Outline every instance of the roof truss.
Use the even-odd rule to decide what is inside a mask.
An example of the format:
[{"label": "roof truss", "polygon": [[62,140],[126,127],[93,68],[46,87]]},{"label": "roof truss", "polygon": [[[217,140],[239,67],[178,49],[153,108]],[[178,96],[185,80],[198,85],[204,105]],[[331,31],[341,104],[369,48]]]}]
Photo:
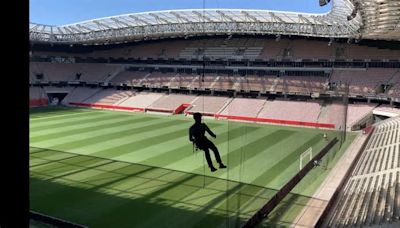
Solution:
[{"label": "roof truss", "polygon": [[[30,41],[74,43],[93,43],[100,44],[107,39],[108,43],[132,40],[153,39],[159,39],[171,37],[199,36],[209,34],[270,34],[297,35],[334,38],[366,38],[379,39],[400,40],[400,1],[386,0],[333,0],[332,10],[324,14],[307,14],[261,10],[255,10],[217,9],[160,11],[130,14],[96,19],[68,25],[54,26],[30,23]],[[346,18],[354,12],[354,5],[356,1],[359,7],[355,17],[350,20]]]}]

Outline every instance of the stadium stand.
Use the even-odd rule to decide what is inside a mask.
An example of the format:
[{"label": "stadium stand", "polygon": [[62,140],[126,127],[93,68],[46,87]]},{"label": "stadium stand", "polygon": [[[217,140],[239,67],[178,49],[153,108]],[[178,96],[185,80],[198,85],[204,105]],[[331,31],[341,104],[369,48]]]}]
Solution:
[{"label": "stadium stand", "polygon": [[[146,110],[151,111],[161,112],[174,113],[183,105],[186,105],[192,103],[196,97],[197,96],[187,95],[174,94],[171,94],[163,96],[161,98],[157,100],[149,106]],[[183,111],[184,109],[180,110]]]},{"label": "stadium stand", "polygon": [[177,39],[173,41],[168,41],[150,42],[146,44],[142,44],[132,45],[125,47],[119,48],[115,48],[108,50],[95,51],[88,55],[92,57],[103,57],[107,58],[111,56],[117,58],[133,58],[146,59],[150,58],[154,59],[163,58],[178,58],[180,52],[184,48],[189,44],[189,41],[182,40],[178,41]]},{"label": "stadium stand", "polygon": [[29,89],[30,93],[30,97],[31,101],[33,99],[39,99],[44,97],[44,94],[42,88],[38,87],[30,87]]},{"label": "stadium stand", "polygon": [[62,100],[62,104],[67,105],[68,105],[72,102],[73,103],[81,103],[85,100],[89,98],[98,92],[101,91],[101,88],[95,88],[81,87],[77,87],[73,89],[72,89],[70,93]]},{"label": "stadium stand", "polygon": [[46,95],[44,90],[40,87],[29,87],[29,106],[32,107],[47,105],[48,103],[48,99]]},{"label": "stadium stand", "polygon": [[313,44],[313,48],[310,48],[309,43],[307,40],[296,40],[295,42],[291,42],[292,56],[295,59],[331,59],[335,58],[333,53],[334,51],[333,47],[326,45],[326,42],[316,41]]},{"label": "stadium stand", "polygon": [[101,104],[112,104],[116,105],[121,102],[122,102],[134,94],[133,93],[132,91],[127,91],[111,89],[105,89],[100,91],[92,96],[84,100],[83,99],[83,103],[94,104],[98,103]]},{"label": "stadium stand", "polygon": [[[366,122],[372,118],[373,111],[378,104],[355,103],[357,104],[348,104],[347,109],[346,125],[348,130],[354,129],[356,125],[362,124]],[[322,106],[318,118],[318,122],[324,122],[334,124],[337,128],[344,127],[344,121],[345,106],[342,104],[335,103]]]},{"label": "stadium stand", "polygon": [[187,74],[183,73],[177,73],[175,77],[171,79],[169,86],[171,88],[175,88],[186,87],[186,88],[190,86],[192,82],[198,75]]},{"label": "stadium stand", "polygon": [[[43,74],[43,81],[75,81],[98,82],[105,80],[119,69],[119,65],[98,64],[76,63],[58,63],[36,62],[30,62],[30,68],[33,75],[38,74]],[[77,78],[77,74],[80,74],[80,79]]]},{"label": "stadium stand", "polygon": [[213,88],[214,84],[215,85],[217,77],[216,75],[205,75],[204,78],[201,78],[200,76],[199,81],[201,83],[198,83],[199,88]]},{"label": "stadium stand", "polygon": [[270,40],[265,40],[263,46],[264,48],[260,54],[259,58],[264,59],[281,59],[284,57],[289,58],[291,55],[289,45],[290,47],[290,40],[286,39],[283,39],[278,42],[274,42]]},{"label": "stadium stand", "polygon": [[281,93],[285,92],[288,88],[285,87],[285,83],[283,82],[286,81],[282,78],[275,78],[269,91],[272,92],[281,92]]},{"label": "stadium stand", "polygon": [[318,122],[318,118],[321,108],[320,104],[316,102],[309,102],[287,101],[282,101],[277,100],[273,101],[267,101],[258,115],[259,118],[264,118],[280,120],[286,120],[308,122],[314,122],[314,123]]},{"label": "stadium stand", "polygon": [[338,129],[342,129],[344,128],[344,124],[345,108],[343,104],[335,103],[332,104],[321,106],[321,110],[318,118],[319,122],[325,123],[329,123],[334,124],[335,128]]},{"label": "stadium stand", "polygon": [[176,75],[176,73],[168,73],[154,72],[145,76],[139,83],[141,85],[145,85],[149,87],[158,87],[169,86],[171,81]]},{"label": "stadium stand", "polygon": [[400,109],[396,108],[386,105],[380,105],[380,106],[376,108],[373,110],[373,114],[378,115],[388,116],[393,117],[400,116]]},{"label": "stadium stand", "polygon": [[352,44],[350,45],[346,45],[345,52],[345,57],[351,59],[387,59],[398,60],[400,55],[399,54],[399,50],[380,49],[376,47],[371,47],[363,46],[356,44]]},{"label": "stadium stand", "polygon": [[[348,130],[352,129],[355,126],[369,118],[372,118],[373,111],[378,104],[371,104],[359,103],[357,104],[349,104],[347,108],[347,112],[346,125]],[[344,127],[343,117],[345,112],[345,108],[343,104],[333,103],[321,108],[320,114],[318,118],[319,122],[323,122],[335,124],[336,128]]]},{"label": "stadium stand", "polygon": [[350,127],[351,127],[357,123],[361,120],[369,115],[372,116],[372,112],[377,105],[375,104],[363,104],[359,103],[361,104],[350,104],[348,105],[347,116],[347,126]]},{"label": "stadium stand", "polygon": [[394,85],[391,89],[388,94],[390,94],[388,95],[394,98],[398,101],[400,101],[400,84],[395,84],[397,85]]},{"label": "stadium stand", "polygon": [[205,82],[205,80],[202,75],[195,75],[192,79],[188,87],[191,89],[205,88],[204,87],[203,79]]},{"label": "stadium stand", "polygon": [[[149,69],[123,70],[124,66],[120,64],[92,63],[72,63],[40,62],[30,61],[30,83],[38,81],[45,82],[71,81],[90,82],[110,82],[114,85],[144,85],[154,87],[164,87],[177,88],[181,87],[196,88],[200,87],[221,90],[233,89],[238,90],[252,90],[264,92],[291,94],[307,94],[324,92],[327,86],[325,77],[309,76],[284,76],[276,77],[276,75],[256,76],[254,71],[240,77],[237,73],[205,73],[204,83],[200,84],[200,79],[196,73],[171,73],[175,72],[182,72],[182,69],[170,68],[168,73],[162,73],[155,69]],[[329,47],[324,41],[299,39],[283,39],[276,41],[269,39],[264,40],[257,38],[234,38],[230,39],[216,38],[195,40],[174,40],[144,43],[140,45],[131,43],[132,48],[112,48],[108,50],[96,50],[89,53],[70,53],[73,57],[84,56],[96,56],[96,52],[103,53],[105,58],[118,59],[118,52],[128,52],[140,59],[145,59],[156,56],[178,57],[185,48],[192,48],[203,44],[207,47],[223,47],[221,49],[243,47],[264,47],[257,58],[271,59],[308,60],[313,59],[330,60],[334,57],[352,59],[351,55],[346,53],[360,53],[363,49],[362,59],[392,59],[398,62],[399,50],[382,49],[354,44],[335,43]],[[375,96],[390,97],[398,102],[400,98],[400,72],[398,68],[350,67],[343,68],[331,68],[332,72],[329,82],[336,84],[343,82],[350,82],[350,96]],[[44,57],[58,55],[64,55],[64,52],[58,54],[44,51],[34,51],[35,55]],[[154,54],[161,52],[165,54]]]},{"label": "stadium stand", "polygon": [[217,80],[214,84],[213,88],[216,89],[221,90],[225,90],[232,89],[236,81],[234,77],[235,76],[229,75],[219,75]]},{"label": "stadium stand", "polygon": [[395,98],[400,101],[400,71],[399,69],[395,75],[393,75],[393,76],[388,83],[389,86],[391,86],[388,92],[388,95],[391,97]]},{"label": "stadium stand", "polygon": [[[222,75],[206,74],[204,78],[204,82],[201,82],[201,76],[193,74],[165,73],[157,72],[149,73],[145,71],[125,71],[117,73],[111,80],[112,83],[143,85],[154,87],[162,87],[164,86],[172,88],[184,87],[195,88],[207,88],[219,90],[226,90],[230,89],[241,90],[253,90],[258,91],[281,92],[291,94],[309,94],[315,92],[322,92],[326,85],[326,78],[322,77],[304,76],[282,76],[284,77],[248,75],[244,77],[237,75]],[[364,71],[353,71],[349,70],[337,71],[332,74],[331,81],[338,81],[352,79],[350,88],[354,92],[367,92],[364,94],[369,94],[374,92],[372,84],[376,86],[385,81],[392,81],[397,82],[399,75],[398,70],[394,69],[385,69],[375,68]],[[87,100],[85,99],[97,90],[86,88],[78,88],[75,92],[72,88],[72,91],[64,100],[64,104],[71,102],[79,103],[85,100],[85,103],[97,103],[114,104],[125,96],[121,97],[117,94],[113,97],[111,91],[98,94]],[[348,111],[347,126],[351,127],[370,114],[377,105],[371,104],[351,104]],[[339,127],[342,124],[334,122],[339,118],[326,116],[326,113],[338,113],[333,110],[341,108],[331,104],[329,107],[320,107],[320,112],[312,111],[308,117],[302,117],[297,121],[308,121],[334,124]],[[67,66],[67,69],[61,70],[62,74],[56,79],[66,80],[72,73],[67,72],[76,72],[77,67],[71,67],[71,64],[62,64],[62,67]],[[46,64],[40,63],[43,69],[51,69],[60,64],[54,63],[50,63]],[[86,68],[86,72],[95,72],[100,70],[93,70],[95,64],[85,64]],[[268,115],[264,107],[261,117],[266,118],[276,118]],[[45,87],[45,90],[53,90],[49,88],[52,88],[59,91],[58,87]],[[98,69],[108,68],[108,65],[104,65]],[[316,118],[314,113],[320,113],[320,117]],[[30,70],[32,76],[36,68]],[[390,91],[396,88],[397,84],[395,84]],[[288,118],[288,120],[296,120],[296,118]],[[86,98],[84,93],[89,93]],[[31,63],[34,67],[38,65]],[[376,75],[380,75],[377,80]],[[223,115],[227,113],[219,113]]]},{"label": "stadium stand", "polygon": [[328,79],[324,77],[317,77],[309,76],[311,77],[301,76],[286,76],[282,77],[284,81],[284,86],[285,90],[283,90],[287,93],[292,93],[309,94],[315,92],[322,92],[326,83]]},{"label": "stadium stand", "polygon": [[[315,60],[319,59],[323,60],[344,59],[370,59],[368,60],[380,59],[399,60],[399,51],[356,44],[340,43],[334,43],[328,46],[326,41],[299,39],[291,39],[283,38],[278,41],[272,39],[254,38],[234,38],[230,39],[222,38],[207,38],[209,39],[189,40],[184,39],[164,41],[147,42],[139,44],[133,44],[122,47],[111,48],[107,50],[94,50],[89,52],[77,53],[60,52],[58,55],[68,57],[114,58],[155,59],[183,59],[202,58],[204,56],[215,59],[223,58],[242,59],[288,59],[297,60],[304,59]],[[55,52],[43,51],[34,51],[32,55],[41,56],[54,56]]]},{"label": "stadium stand", "polygon": [[185,111],[185,113],[190,114],[197,112],[203,113],[205,115],[210,115],[212,116],[216,114],[223,108],[231,102],[232,98],[223,97],[205,96],[199,96],[192,104],[192,105],[188,107]]},{"label": "stadium stand", "polygon": [[259,113],[263,107],[266,101],[267,100],[254,99],[238,98],[234,98],[220,113],[218,116],[221,117],[231,116],[250,117],[257,117]]},{"label": "stadium stand", "polygon": [[243,81],[239,82],[241,83],[240,87],[243,88],[247,88],[247,90],[249,90],[265,92],[267,87],[268,81],[267,77],[254,75],[247,75],[244,82]]},{"label": "stadium stand", "polygon": [[142,93],[137,93],[133,95],[127,99],[121,102],[119,105],[125,107],[129,107],[138,108],[139,110],[143,110],[153,103],[159,99],[164,96],[164,94],[158,93],[154,93],[140,92]]},{"label": "stadium stand", "polygon": [[364,227],[384,224],[388,225],[398,223],[400,218],[400,122],[400,118],[391,118],[376,125],[375,131],[372,136],[357,163],[355,168],[345,186],[341,191],[334,209],[330,216],[329,223],[329,227],[336,227],[351,226]]},{"label": "stadium stand", "polygon": [[221,59],[225,58],[240,59],[254,59],[258,57],[262,49],[263,49],[261,40],[252,38],[243,39],[237,38],[231,39],[214,39],[200,40],[194,41],[187,47],[181,51],[179,57],[191,59],[192,58],[201,58],[205,56],[212,59]]},{"label": "stadium stand", "polygon": [[368,68],[370,69],[356,70],[334,70],[331,76],[330,81],[339,84],[343,82],[349,83],[350,87],[350,94],[361,95],[368,95],[373,94],[374,96],[377,92],[376,90],[379,85],[388,83],[397,71],[397,69]]},{"label": "stadium stand", "polygon": [[196,75],[191,78],[188,87],[192,89],[206,89],[214,88],[214,86],[219,78],[218,76],[212,75],[204,75],[204,78],[203,75]]},{"label": "stadium stand", "polygon": [[138,85],[144,77],[149,74],[148,72],[136,71],[122,71],[109,81],[111,82],[111,83],[119,85],[120,84],[134,85]]},{"label": "stadium stand", "polygon": [[300,79],[302,78],[292,77],[288,77],[283,79],[284,89],[285,92],[288,93],[296,93],[305,94],[310,93],[310,91],[307,84],[306,85],[306,81],[302,80]]}]

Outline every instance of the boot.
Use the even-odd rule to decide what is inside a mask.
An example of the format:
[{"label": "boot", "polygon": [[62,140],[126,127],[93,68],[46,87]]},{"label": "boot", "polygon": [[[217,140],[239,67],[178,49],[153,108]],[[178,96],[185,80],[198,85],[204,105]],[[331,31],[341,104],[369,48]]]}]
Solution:
[{"label": "boot", "polygon": [[219,168],[226,168],[226,166],[222,163],[220,163],[219,166]]}]

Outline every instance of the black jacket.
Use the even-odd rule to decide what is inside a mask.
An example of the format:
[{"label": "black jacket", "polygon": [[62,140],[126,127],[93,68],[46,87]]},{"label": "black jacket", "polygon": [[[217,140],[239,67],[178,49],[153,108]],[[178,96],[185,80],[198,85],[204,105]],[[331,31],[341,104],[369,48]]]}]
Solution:
[{"label": "black jacket", "polygon": [[196,123],[192,125],[189,130],[189,139],[190,141],[195,143],[198,147],[202,147],[199,145],[203,144],[208,141],[208,140],[205,135],[206,130],[211,136],[215,138],[216,136],[208,127],[206,124],[202,123],[198,124],[199,123]]}]

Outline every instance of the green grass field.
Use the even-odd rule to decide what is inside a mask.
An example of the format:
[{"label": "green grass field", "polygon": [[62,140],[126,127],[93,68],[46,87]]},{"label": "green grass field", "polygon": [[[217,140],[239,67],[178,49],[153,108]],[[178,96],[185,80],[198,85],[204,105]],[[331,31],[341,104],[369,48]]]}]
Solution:
[{"label": "green grass field", "polygon": [[[193,153],[192,145],[188,140],[188,129],[193,122],[191,118],[180,116],[163,116],[146,114],[74,108],[48,107],[31,109],[30,118],[30,196],[31,210],[92,227],[232,227],[239,226],[266,203],[269,198],[292,177],[299,171],[299,155],[311,146],[315,154],[328,143],[321,136],[326,132],[329,138],[336,136],[338,132],[318,129],[265,125],[219,120],[205,119],[206,124],[217,134],[217,139],[212,139],[219,149],[222,159],[228,168],[212,173],[204,165],[203,155],[201,151]],[[312,170],[261,226],[288,226],[322,181],[343,152],[355,136],[351,134],[343,147],[332,150],[327,156],[323,165]]]}]

